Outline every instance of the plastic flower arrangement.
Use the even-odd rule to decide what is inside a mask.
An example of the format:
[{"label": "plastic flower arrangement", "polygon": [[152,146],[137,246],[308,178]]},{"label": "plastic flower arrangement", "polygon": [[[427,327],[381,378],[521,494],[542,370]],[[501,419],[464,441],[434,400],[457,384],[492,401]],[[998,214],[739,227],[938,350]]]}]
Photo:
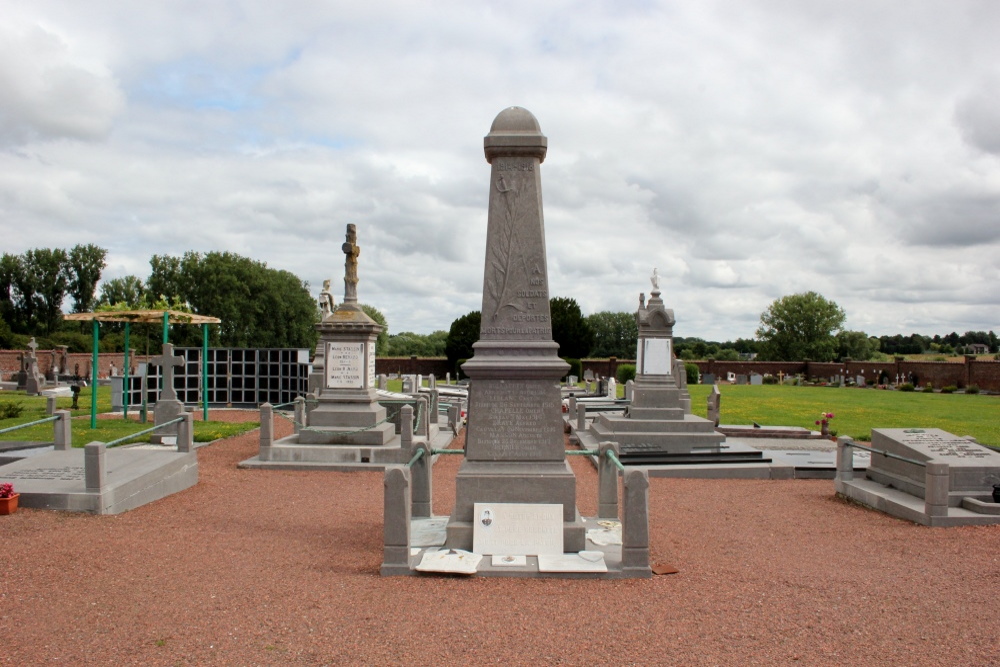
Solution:
[{"label": "plastic flower arrangement", "polygon": [[4,483],[0,485],[0,498],[9,498],[15,495],[14,488],[12,483]]},{"label": "plastic flower arrangement", "polygon": [[821,418],[814,423],[817,425],[827,426],[830,420],[834,419],[834,413],[829,413],[823,412],[825,413],[821,413]]}]

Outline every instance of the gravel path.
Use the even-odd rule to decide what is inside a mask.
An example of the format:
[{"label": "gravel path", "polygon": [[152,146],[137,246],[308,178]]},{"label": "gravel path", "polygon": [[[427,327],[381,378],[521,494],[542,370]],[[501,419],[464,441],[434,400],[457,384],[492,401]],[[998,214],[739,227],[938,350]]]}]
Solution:
[{"label": "gravel path", "polygon": [[[1000,527],[929,530],[835,499],[831,481],[651,480],[652,560],[677,566],[681,573],[638,581],[534,580],[431,577],[381,578],[382,474],[237,470],[236,464],[256,452],[258,433],[253,432],[199,449],[200,481],[196,487],[122,515],[105,517],[27,510],[0,519],[0,664],[270,665],[275,664],[723,664],[1000,665],[1000,630],[994,617],[1000,582]],[[435,512],[447,515],[454,498],[454,476],[461,457],[441,457],[435,468]],[[573,457],[583,514],[595,511],[596,475],[582,457]],[[213,412],[213,418],[255,418],[254,412]],[[278,433],[291,432],[289,423],[277,419]]]}]

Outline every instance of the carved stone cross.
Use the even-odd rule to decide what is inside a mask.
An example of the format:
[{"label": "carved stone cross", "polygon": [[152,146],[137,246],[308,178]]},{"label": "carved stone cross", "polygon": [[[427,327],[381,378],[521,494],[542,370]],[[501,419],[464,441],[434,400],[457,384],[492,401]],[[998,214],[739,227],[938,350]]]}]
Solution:
[{"label": "carved stone cross", "polygon": [[38,345],[33,336],[30,341],[27,345],[28,348],[30,348],[29,356],[33,359],[35,358],[35,352],[39,346]]},{"label": "carved stone cross", "polygon": [[177,400],[177,396],[174,388],[174,366],[184,366],[185,360],[183,357],[174,355],[173,350],[173,345],[169,343],[164,343],[162,354],[156,357],[152,357],[150,361],[155,364],[161,369],[162,381],[162,388],[160,394],[159,400]]},{"label": "carved stone cross", "polygon": [[357,269],[358,269],[358,257],[360,254],[360,249],[357,244],[356,225],[352,224],[347,225],[346,241],[342,246],[342,250],[345,254],[345,295],[344,302],[353,303],[357,302],[357,285],[359,281]]}]

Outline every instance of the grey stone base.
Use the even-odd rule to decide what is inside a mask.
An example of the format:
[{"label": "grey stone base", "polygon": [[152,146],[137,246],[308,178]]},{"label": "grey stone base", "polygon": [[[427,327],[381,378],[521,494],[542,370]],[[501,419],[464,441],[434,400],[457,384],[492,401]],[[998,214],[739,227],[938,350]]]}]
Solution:
[{"label": "grey stone base", "polygon": [[[526,565],[522,567],[494,567],[488,555],[481,561],[474,576],[484,577],[602,579],[650,578],[652,574],[648,566],[635,568],[622,566],[622,545],[598,546],[586,539],[586,530],[600,527],[596,524],[600,519],[592,517],[584,518],[580,517],[580,521],[584,531],[584,547],[573,551],[566,549],[565,553],[572,553],[583,549],[603,552],[608,571],[604,573],[584,572],[566,572],[560,573],[538,572],[538,557],[528,555]],[[433,517],[411,520],[411,531],[413,544],[407,557],[392,563],[383,564],[380,571],[383,576],[467,576],[463,575],[443,575],[419,572],[415,569],[427,551],[444,548],[446,537],[442,526],[451,524],[450,517]],[[406,560],[409,565],[402,565],[401,560]],[[431,523],[430,530],[425,529]]]},{"label": "grey stone base", "polygon": [[115,448],[106,452],[106,484],[100,491],[86,489],[84,477],[84,449],[75,448],[68,451],[55,451],[35,456],[4,466],[0,475],[6,481],[12,481],[21,495],[19,505],[26,508],[59,510],[99,514],[115,514],[133,509],[193,486],[198,482],[198,468],[196,452],[180,453],[173,451],[134,450],[127,448]]},{"label": "grey stone base", "polygon": [[835,489],[838,494],[871,508],[905,520],[932,527],[948,527],[972,525],[991,525],[1000,524],[1000,505],[996,505],[999,510],[995,513],[981,513],[979,505],[995,505],[983,502],[985,498],[971,498],[976,502],[962,503],[962,507],[947,507],[947,515],[933,516],[926,513],[924,500],[903,491],[885,486],[867,478],[856,478],[852,480],[835,480]]},{"label": "grey stone base", "polygon": [[392,440],[395,434],[395,426],[391,423],[385,423],[366,430],[353,429],[348,427],[336,428],[325,428],[311,427],[303,429],[297,436],[297,442],[303,445],[368,446],[385,446]]}]

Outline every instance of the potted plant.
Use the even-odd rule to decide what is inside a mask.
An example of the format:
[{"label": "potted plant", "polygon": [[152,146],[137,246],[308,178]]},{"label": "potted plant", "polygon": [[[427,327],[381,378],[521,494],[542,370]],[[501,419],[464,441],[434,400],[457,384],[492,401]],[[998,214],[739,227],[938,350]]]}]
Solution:
[{"label": "potted plant", "polygon": [[17,509],[18,505],[19,494],[14,492],[14,488],[12,483],[4,483],[0,485],[0,515],[5,515],[14,513]]},{"label": "potted plant", "polygon": [[821,414],[821,418],[814,423],[821,426],[821,433],[822,437],[830,437],[829,425],[829,421],[834,418],[834,414],[825,412]]}]

